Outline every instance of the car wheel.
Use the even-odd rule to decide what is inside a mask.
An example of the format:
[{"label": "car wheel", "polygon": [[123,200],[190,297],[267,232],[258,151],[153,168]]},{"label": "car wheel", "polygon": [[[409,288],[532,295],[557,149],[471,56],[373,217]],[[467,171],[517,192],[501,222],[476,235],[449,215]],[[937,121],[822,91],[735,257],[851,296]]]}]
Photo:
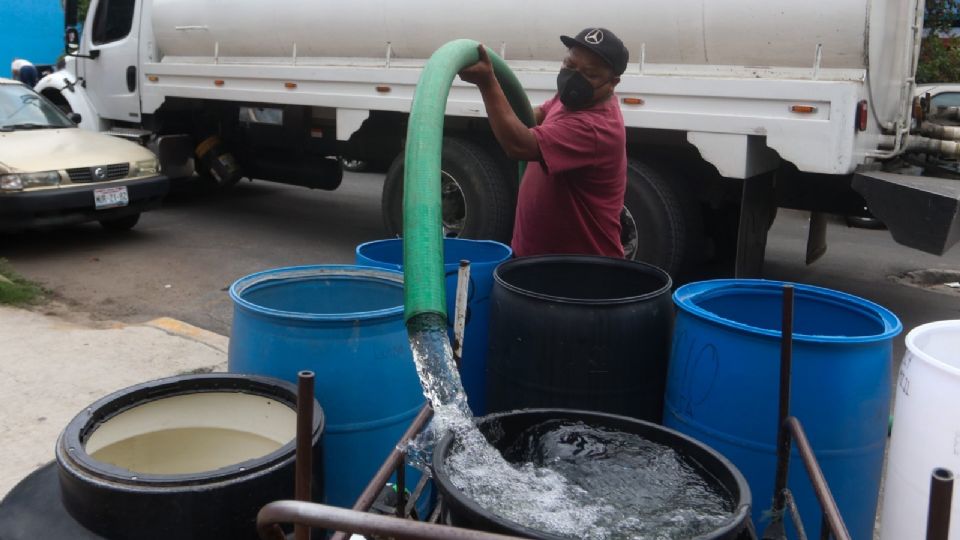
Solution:
[{"label": "car wheel", "polygon": [[138,222],[140,218],[140,213],[133,214],[117,218],[99,220],[100,225],[104,228],[111,231],[127,231],[133,228]]},{"label": "car wheel", "polygon": [[[444,237],[454,237],[496,240],[509,243],[512,230],[515,202],[516,180],[505,173],[507,169],[479,144],[455,138],[444,138],[441,159],[441,196],[443,231]],[[384,225],[390,235],[402,235],[403,215],[403,193],[404,155],[400,154],[394,161],[387,173],[382,193],[382,210]]]},{"label": "car wheel", "polygon": [[621,236],[626,258],[650,263],[664,270],[675,278],[689,268],[695,259],[695,252],[701,245],[702,229],[698,206],[695,199],[684,190],[684,180],[677,175],[670,175],[658,167],[637,159],[630,159],[628,163],[628,178],[623,209],[621,213]]}]

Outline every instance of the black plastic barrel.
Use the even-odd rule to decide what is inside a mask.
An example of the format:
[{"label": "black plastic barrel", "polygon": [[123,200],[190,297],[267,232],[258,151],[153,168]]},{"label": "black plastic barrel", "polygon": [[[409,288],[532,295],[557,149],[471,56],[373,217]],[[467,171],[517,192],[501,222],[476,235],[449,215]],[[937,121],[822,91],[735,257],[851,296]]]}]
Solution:
[{"label": "black plastic barrel", "polygon": [[[297,389],[290,383],[265,377],[216,373],[172,377],[135,385],[106,396],[79,413],[64,430],[57,443],[56,452],[62,505],[77,525],[105,538],[150,540],[218,538],[257,539],[255,516],[262,506],[277,499],[292,498],[294,491],[296,409]],[[181,444],[165,450],[163,455],[154,457],[162,471],[150,470],[151,434],[179,430]],[[314,400],[312,450],[314,463],[320,463],[324,413]],[[254,457],[235,458],[239,439],[234,435],[250,429],[265,450],[248,452]],[[217,465],[188,471],[178,460],[188,461],[193,453],[230,456]],[[323,497],[320,469],[314,466],[313,500]],[[99,455],[123,445],[121,462]],[[37,532],[32,538],[53,538],[49,533]],[[220,407],[220,403],[233,404],[234,408]],[[86,531],[69,537],[84,538]],[[167,467],[186,471],[169,473]]]},{"label": "black plastic barrel", "polygon": [[[701,476],[733,501],[733,512],[726,522],[707,534],[698,536],[696,540],[751,540],[756,538],[750,518],[752,499],[748,484],[737,468],[724,457],[709,447],[678,432],[652,423],[616,415],[584,411],[557,409],[531,409],[488,415],[478,420],[479,429],[495,448],[501,451],[510,447],[529,429],[548,421],[567,420],[642,436],[646,439],[672,448],[685,460],[692,463]],[[447,433],[433,451],[433,478],[442,496],[441,522],[458,527],[543,540],[562,540],[558,536],[535,530],[499,516],[483,508],[453,484],[445,460],[458,443],[452,433]]]},{"label": "black plastic barrel", "polygon": [[495,271],[491,296],[488,365],[488,411],[494,412],[536,407],[556,407],[601,411],[657,422],[661,422],[674,312],[670,296],[671,278],[664,270],[644,263],[604,257],[566,255],[518,258],[501,264]]}]

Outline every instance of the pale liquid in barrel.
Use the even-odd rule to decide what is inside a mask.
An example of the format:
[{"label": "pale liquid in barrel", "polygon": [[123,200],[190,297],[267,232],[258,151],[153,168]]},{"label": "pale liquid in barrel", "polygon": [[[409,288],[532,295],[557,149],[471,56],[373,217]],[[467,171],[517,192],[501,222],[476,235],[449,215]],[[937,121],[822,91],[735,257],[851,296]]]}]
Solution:
[{"label": "pale liquid in barrel", "polygon": [[188,474],[209,471],[261,457],[280,448],[281,443],[255,433],[222,428],[204,427],[200,428],[178,428],[154,431],[129,437],[104,447],[91,454],[94,459],[142,474]]}]

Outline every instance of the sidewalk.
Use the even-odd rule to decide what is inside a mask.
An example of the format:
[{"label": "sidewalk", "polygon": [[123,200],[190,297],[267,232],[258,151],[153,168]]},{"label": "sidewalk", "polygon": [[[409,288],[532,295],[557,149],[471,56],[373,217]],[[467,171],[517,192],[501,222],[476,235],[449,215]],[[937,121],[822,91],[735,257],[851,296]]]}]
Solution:
[{"label": "sidewalk", "polygon": [[54,446],[61,431],[74,416],[89,404],[114,391],[149,380],[191,372],[226,371],[228,338],[167,318],[158,319],[139,325],[112,324],[105,327],[91,327],[30,311],[0,306],[0,442],[0,453],[4,458],[0,468],[0,499],[26,475],[54,458]]}]

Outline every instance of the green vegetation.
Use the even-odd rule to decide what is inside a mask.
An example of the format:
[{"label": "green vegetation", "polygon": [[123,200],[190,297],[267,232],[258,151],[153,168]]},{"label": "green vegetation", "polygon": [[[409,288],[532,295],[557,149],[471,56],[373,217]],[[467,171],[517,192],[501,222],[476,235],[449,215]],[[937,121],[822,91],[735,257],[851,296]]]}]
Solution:
[{"label": "green vegetation", "polygon": [[43,299],[44,291],[42,287],[22,277],[14,271],[8,261],[4,259],[0,259],[0,305],[15,305],[19,306],[36,304]]},{"label": "green vegetation", "polygon": [[90,4],[90,0],[78,0],[77,6],[78,12],[78,21],[82,24],[85,20]]},{"label": "green vegetation", "polygon": [[960,82],[960,37],[950,36],[950,30],[960,24],[960,0],[926,0],[924,25],[927,33],[921,44],[920,57],[916,77],[918,83],[951,82]]}]

